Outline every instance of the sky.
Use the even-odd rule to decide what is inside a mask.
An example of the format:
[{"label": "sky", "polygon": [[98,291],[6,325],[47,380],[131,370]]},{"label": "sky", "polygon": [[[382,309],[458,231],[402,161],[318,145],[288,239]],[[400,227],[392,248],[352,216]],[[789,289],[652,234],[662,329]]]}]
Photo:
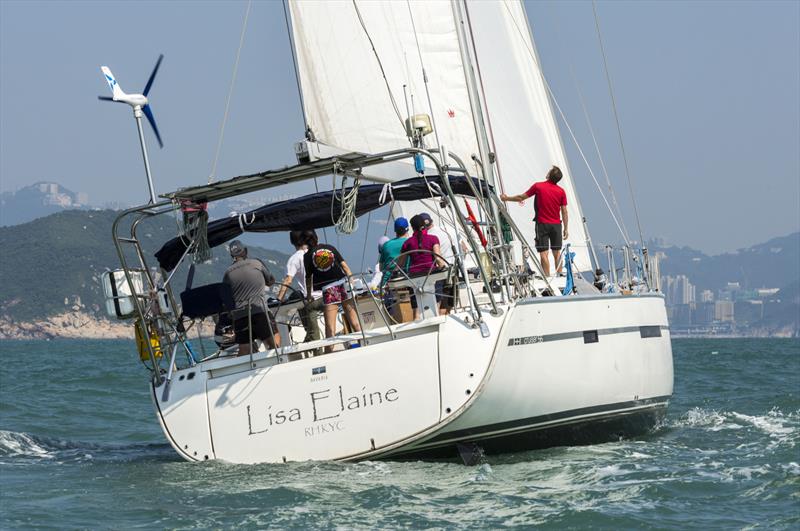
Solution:
[{"label": "sky", "polygon": [[[800,1],[625,2],[598,1],[597,13],[643,234],[712,254],[731,251],[800,230]],[[108,65],[125,91],[141,92],[159,54],[166,55],[149,97],[165,146],[160,151],[147,130],[154,179],[159,193],[205,182],[211,174],[247,3],[202,1],[142,2],[45,2],[0,0],[0,191],[12,191],[41,180],[54,181],[76,192],[87,192],[92,204],[146,202],[147,192],[135,125],[128,106],[98,102],[97,95],[109,95],[98,66]],[[282,5],[279,1],[252,2],[215,178],[227,178],[295,163],[293,143],[303,137],[303,124]],[[598,176],[601,172],[578,95],[584,97],[592,126],[631,233],[638,233],[590,2],[525,2],[546,77]],[[586,217],[596,243],[619,242],[618,234],[572,141],[562,127],[562,135]]]}]

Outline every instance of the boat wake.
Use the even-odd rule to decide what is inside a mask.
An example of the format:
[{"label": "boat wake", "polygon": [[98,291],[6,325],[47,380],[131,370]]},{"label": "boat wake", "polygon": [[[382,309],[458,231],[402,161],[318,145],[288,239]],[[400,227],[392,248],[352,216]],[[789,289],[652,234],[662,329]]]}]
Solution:
[{"label": "boat wake", "polygon": [[0,430],[0,465],[10,465],[35,462],[64,463],[96,460],[113,461],[124,461],[163,459],[176,460],[168,444],[154,444],[144,443],[124,445],[106,445],[77,441],[64,440],[50,437],[44,437],[22,432]]},{"label": "boat wake", "polygon": [[775,407],[762,415],[749,415],[733,411],[718,411],[696,407],[689,410],[676,420],[666,425],[672,428],[699,428],[714,432],[729,430],[755,430],[768,437],[771,441],[770,445],[779,445],[788,444],[792,447],[799,442],[800,436],[800,410],[786,413]]},{"label": "boat wake", "polygon": [[47,448],[47,444],[33,436],[25,433],[19,433],[2,430],[0,433],[0,458],[11,457],[28,457],[46,459],[52,459],[53,455],[50,449]]}]

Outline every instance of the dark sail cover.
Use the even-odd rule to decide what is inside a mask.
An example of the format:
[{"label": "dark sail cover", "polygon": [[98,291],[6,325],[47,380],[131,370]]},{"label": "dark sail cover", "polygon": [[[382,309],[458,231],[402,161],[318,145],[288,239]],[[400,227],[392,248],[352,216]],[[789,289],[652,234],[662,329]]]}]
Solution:
[{"label": "dark sail cover", "polygon": [[[341,214],[341,201],[335,200],[331,206],[332,194],[341,194],[341,191],[325,191],[263,206],[238,216],[216,220],[208,224],[208,245],[212,248],[222,244],[245,232],[286,232],[292,230],[317,229],[332,226]],[[391,184],[391,194],[387,194],[386,200],[409,201],[445,195],[440,175],[432,177],[417,177],[396,182]],[[177,265],[190,242],[184,238],[176,237],[165,243],[155,255],[161,267],[169,272]],[[382,206],[380,197],[385,185],[379,184],[360,185],[355,213],[359,217]],[[465,176],[450,176],[449,183],[456,195],[473,197],[474,193]],[[490,187],[479,179],[471,178],[476,190],[482,186],[484,194],[490,193]],[[347,187],[345,193],[352,189]]]}]

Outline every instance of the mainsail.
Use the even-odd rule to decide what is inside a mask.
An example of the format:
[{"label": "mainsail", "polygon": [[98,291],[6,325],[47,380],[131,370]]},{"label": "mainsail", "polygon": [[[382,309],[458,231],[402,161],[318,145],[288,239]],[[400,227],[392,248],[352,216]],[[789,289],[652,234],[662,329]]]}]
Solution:
[{"label": "mainsail", "polygon": [[[373,2],[349,1],[290,1],[292,26],[307,123],[317,139],[324,143],[351,151],[375,152],[388,151],[409,145],[403,122],[407,116],[405,85],[411,113],[428,113],[432,115],[440,144],[467,159],[478,150],[461,53],[452,8],[449,2]],[[428,78],[427,93],[423,74],[423,65]]]},{"label": "mainsail", "polygon": [[[496,152],[500,188],[511,194],[520,193],[542,178],[552,164],[560,166],[566,175],[561,184],[567,192],[570,218],[570,240],[576,253],[576,266],[582,270],[591,270],[581,214],[540,66],[536,57],[524,10],[519,2],[406,1],[386,2],[289,0],[293,38],[307,124],[318,141],[347,151],[376,152],[387,151],[410,145],[403,122],[409,114],[429,113],[433,120],[435,139],[427,140],[429,145],[441,145],[470,165],[472,156],[480,154],[479,139],[489,137],[489,150]],[[523,207],[509,203],[509,211],[531,245],[534,240],[532,200]],[[477,86],[469,86],[472,72]]]}]

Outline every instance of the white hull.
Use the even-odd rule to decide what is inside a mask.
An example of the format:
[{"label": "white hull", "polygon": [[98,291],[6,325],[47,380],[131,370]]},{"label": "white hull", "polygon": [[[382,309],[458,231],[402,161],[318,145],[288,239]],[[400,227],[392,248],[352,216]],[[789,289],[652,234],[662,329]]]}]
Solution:
[{"label": "white hull", "polygon": [[396,340],[377,328],[363,347],[283,364],[260,352],[251,366],[249,357],[218,359],[179,371],[173,377],[168,401],[162,401],[163,385],[152,390],[156,409],[165,434],[180,455],[190,460],[220,459],[239,463],[361,459],[397,456],[456,456],[455,443],[476,442],[491,453],[554,445],[579,444],[638,434],[652,426],[664,412],[673,388],[672,354],[663,297],[656,295],[635,296],[543,297],[516,302],[497,317],[483,314],[490,333],[485,338],[458,314],[394,326]]}]

